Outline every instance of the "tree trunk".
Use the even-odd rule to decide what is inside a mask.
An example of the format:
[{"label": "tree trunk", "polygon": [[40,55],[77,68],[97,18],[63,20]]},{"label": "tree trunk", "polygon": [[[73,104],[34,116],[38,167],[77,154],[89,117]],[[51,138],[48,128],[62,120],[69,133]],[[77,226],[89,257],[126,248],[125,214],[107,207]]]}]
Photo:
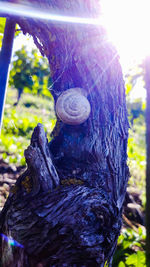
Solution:
[{"label": "tree trunk", "polygon": [[[104,29],[100,26],[59,23],[52,23],[30,19],[16,19],[23,31],[32,35],[37,46],[43,55],[46,55],[49,61],[53,83],[51,90],[55,105],[58,98],[64,91],[68,92],[70,88],[80,88],[89,101],[91,109],[89,118],[83,123],[76,125],[70,125],[63,122],[58,118],[56,125],[52,133],[52,141],[48,144],[43,128],[40,124],[36,127],[31,140],[31,144],[25,152],[26,159],[28,167],[26,172],[19,178],[8,199],[1,215],[1,225],[3,236],[1,252],[4,266],[104,266],[106,262],[111,264],[122,222],[122,207],[125,195],[128,176],[128,169],[126,164],[127,156],[128,120],[125,99],[125,89],[117,52],[108,40]],[[40,0],[33,3],[50,10],[58,10],[70,15],[94,18],[99,15],[99,0],[82,0],[62,1],[58,0],[44,1]],[[18,242],[13,248],[7,241],[5,236],[10,236]]]}]

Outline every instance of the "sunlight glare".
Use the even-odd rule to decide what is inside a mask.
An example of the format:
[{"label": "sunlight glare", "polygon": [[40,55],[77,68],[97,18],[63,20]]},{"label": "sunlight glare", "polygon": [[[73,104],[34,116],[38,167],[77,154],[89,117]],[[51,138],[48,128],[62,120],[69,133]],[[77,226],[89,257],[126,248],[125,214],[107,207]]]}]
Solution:
[{"label": "sunlight glare", "polygon": [[150,36],[149,32],[150,18],[149,12],[150,12],[150,0],[102,0],[102,6],[104,23],[107,29],[108,35],[110,39],[115,45],[122,59],[128,61],[133,59],[138,61],[150,54]]},{"label": "sunlight glare", "polygon": [[35,18],[39,19],[52,21],[60,23],[72,23],[92,25],[98,25],[101,23],[99,18],[82,17],[74,16],[69,16],[65,14],[60,14],[64,12],[62,12],[59,14],[54,10],[53,9],[48,11],[33,7],[20,4],[12,3],[4,2],[6,3],[0,3],[0,12],[3,12],[10,15],[23,16],[31,18]]},{"label": "sunlight glare", "polygon": [[70,14],[58,14],[52,10],[48,12],[47,11],[27,6],[17,3],[10,3],[6,2],[0,3],[0,11],[5,12],[12,15],[23,16],[42,19],[51,21],[59,23],[68,23],[89,24],[97,26],[102,24],[107,29],[108,35],[109,40],[114,43],[121,58],[122,66],[131,65],[135,62],[139,62],[148,55],[150,54],[150,36],[149,32],[150,18],[149,14],[150,6],[150,0],[101,0],[103,16],[95,18],[88,17],[68,16]]}]

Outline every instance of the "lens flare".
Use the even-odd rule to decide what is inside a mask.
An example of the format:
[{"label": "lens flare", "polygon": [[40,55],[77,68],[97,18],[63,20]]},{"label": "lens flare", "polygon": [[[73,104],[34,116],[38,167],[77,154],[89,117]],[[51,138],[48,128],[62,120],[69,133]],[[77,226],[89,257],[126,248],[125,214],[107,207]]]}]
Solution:
[{"label": "lens flare", "polygon": [[54,13],[54,10],[48,12],[44,10],[43,11],[40,9],[31,7],[24,5],[17,4],[11,3],[3,2],[1,3],[0,4],[0,13],[3,13],[16,16],[22,16],[31,18],[35,18],[39,19],[52,21],[66,23],[72,23],[85,24],[96,25],[100,25],[100,20],[99,18],[93,19],[95,18],[87,18],[81,17],[69,16],[58,14],[57,13],[59,12]]},{"label": "lens flare", "polygon": [[4,234],[0,234],[0,235],[3,239],[4,240],[11,246],[13,246],[23,248],[25,247],[19,243],[11,237],[9,237]]}]

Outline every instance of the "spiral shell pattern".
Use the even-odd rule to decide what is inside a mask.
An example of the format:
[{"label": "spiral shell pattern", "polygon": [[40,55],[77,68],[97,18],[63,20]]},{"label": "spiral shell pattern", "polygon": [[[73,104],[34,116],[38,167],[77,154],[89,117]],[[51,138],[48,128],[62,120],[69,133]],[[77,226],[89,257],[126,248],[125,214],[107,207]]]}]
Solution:
[{"label": "spiral shell pattern", "polygon": [[90,109],[90,104],[86,97],[82,93],[82,89],[80,88],[72,88],[62,93],[58,98],[56,104],[56,113],[60,120],[67,124],[72,125],[78,125],[82,123],[87,120],[90,114],[91,108]]}]

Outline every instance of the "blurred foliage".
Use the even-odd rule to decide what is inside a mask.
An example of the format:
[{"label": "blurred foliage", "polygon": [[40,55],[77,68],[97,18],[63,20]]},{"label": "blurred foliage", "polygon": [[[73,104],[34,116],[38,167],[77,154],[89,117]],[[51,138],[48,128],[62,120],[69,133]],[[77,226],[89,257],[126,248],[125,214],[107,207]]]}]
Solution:
[{"label": "blurred foliage", "polygon": [[134,66],[129,69],[127,74],[125,76],[126,86],[126,90],[127,100],[128,98],[129,97],[131,92],[136,84],[139,78],[140,80],[141,76],[143,80],[144,74],[143,67],[143,63],[141,62],[138,64],[134,64]]},{"label": "blurred foliage", "polygon": [[129,116],[129,120],[131,124],[132,127],[134,120],[140,117],[141,117],[142,120],[143,118],[143,122],[144,124],[145,112],[145,106],[146,108],[145,102],[143,102],[141,98],[136,98],[138,99],[131,101],[133,102],[129,101],[127,103],[128,112]]},{"label": "blurred foliage", "polygon": [[145,174],[146,160],[145,141],[145,125],[144,118],[141,114],[137,119],[134,120],[134,123],[132,127],[129,132],[128,147],[129,166],[131,175],[131,177],[129,181],[129,184],[135,187],[138,187],[140,191],[142,191],[141,190],[145,184]]},{"label": "blurred foliage", "polygon": [[[146,128],[145,121],[145,117],[146,101],[145,96],[142,95],[143,91],[144,83],[144,75],[142,65],[141,63],[139,66],[134,66],[134,68],[130,69],[126,77],[126,94],[127,104],[129,119],[130,127],[129,131],[128,148],[128,163],[131,176],[129,180],[129,186],[135,191],[139,191],[144,208],[145,206],[146,199],[145,194],[145,186],[146,164],[146,145],[145,134]],[[138,93],[136,95],[136,89],[138,89]],[[135,89],[135,94],[132,93]],[[136,87],[138,83],[138,87]],[[139,93],[141,89],[141,93]]]},{"label": "blurred foliage", "polygon": [[49,135],[55,124],[55,118],[53,108],[53,104],[52,100],[41,96],[37,96],[30,94],[25,94],[22,98],[19,105],[17,107],[13,107],[13,103],[16,98],[17,91],[9,88],[7,94],[3,123],[0,142],[0,155],[6,162],[10,164],[21,165],[25,165],[25,160],[23,155],[24,151],[30,143],[30,139],[34,128],[38,123],[42,123],[44,126],[50,140]]},{"label": "blurred foliage", "polygon": [[139,227],[137,232],[132,229],[128,228],[123,228],[118,240],[118,246],[113,259],[113,263],[112,266],[115,267],[128,267],[126,266],[135,267],[142,267],[146,266],[145,244],[146,237],[145,228],[143,227]]},{"label": "blurred foliage", "polygon": [[36,49],[32,49],[32,51],[27,53],[27,49],[24,45],[21,50],[16,51],[14,54],[12,66],[10,73],[9,81],[9,85],[16,88],[16,89],[22,93],[22,92],[35,94],[35,95],[40,94],[47,97],[51,97],[51,94],[47,87],[49,87],[51,82],[49,66],[46,58],[43,57],[39,55],[38,51]]}]

